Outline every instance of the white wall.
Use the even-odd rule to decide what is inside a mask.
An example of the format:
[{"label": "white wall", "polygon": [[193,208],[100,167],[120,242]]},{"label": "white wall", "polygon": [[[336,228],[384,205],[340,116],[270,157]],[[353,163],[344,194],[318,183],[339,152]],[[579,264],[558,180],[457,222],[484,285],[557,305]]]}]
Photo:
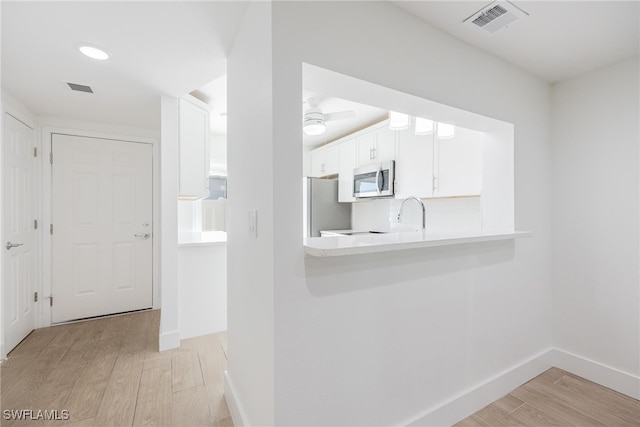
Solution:
[{"label": "white wall", "polygon": [[161,142],[160,146],[161,194],[160,263],[161,307],[161,315],[159,339],[159,351],[180,347],[179,302],[178,273],[177,268],[178,242],[178,226],[177,205],[178,183],[178,99],[164,95],[161,99]]},{"label": "white wall", "polygon": [[[551,347],[551,301],[549,252],[549,85],[422,22],[385,2],[274,2],[273,7],[273,121],[274,125],[273,184],[266,183],[262,191],[274,191],[274,229],[278,237],[274,244],[275,294],[275,423],[281,425],[397,425],[419,420],[423,423],[451,423],[505,393],[543,368],[511,370],[537,358]],[[298,184],[302,171],[300,99],[302,61],[445,104],[515,124],[515,149],[516,229],[533,231],[535,237],[514,242],[471,245],[329,259],[305,258],[299,235],[302,202]],[[510,382],[479,395],[468,405],[449,411],[436,411],[442,405],[506,373]],[[230,352],[235,328],[229,324]]]},{"label": "white wall", "polygon": [[[639,65],[638,58],[555,84],[553,88],[553,180],[552,191],[553,249],[552,253],[554,300],[554,347],[578,357],[567,360],[566,368],[571,368],[575,373],[640,398],[640,326],[639,175],[640,107]],[[620,370],[624,378],[614,381],[593,363],[581,368],[580,358],[589,360],[607,369]]]},{"label": "white wall", "polygon": [[[273,324],[274,302],[273,298],[275,245],[274,215],[275,203],[274,199],[275,147],[271,106],[273,101],[272,81],[271,6],[270,2],[251,2],[248,7],[228,59],[228,229],[227,261],[228,269],[228,362],[226,394],[232,413],[242,412],[246,425],[274,425],[274,343]],[[251,209],[257,211],[257,238],[250,237],[248,230],[248,213]],[[294,178],[299,191],[300,175],[299,170]],[[298,240],[301,224],[296,228]]]}]

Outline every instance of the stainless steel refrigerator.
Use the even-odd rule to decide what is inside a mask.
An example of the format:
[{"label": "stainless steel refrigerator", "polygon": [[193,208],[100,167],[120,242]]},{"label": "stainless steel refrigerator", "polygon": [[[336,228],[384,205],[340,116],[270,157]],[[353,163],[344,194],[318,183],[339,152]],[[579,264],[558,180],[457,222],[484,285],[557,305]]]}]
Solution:
[{"label": "stainless steel refrigerator", "polygon": [[338,179],[328,179],[305,177],[303,179],[303,227],[304,237],[320,237],[320,230],[347,230],[351,228],[351,203],[338,203]]}]

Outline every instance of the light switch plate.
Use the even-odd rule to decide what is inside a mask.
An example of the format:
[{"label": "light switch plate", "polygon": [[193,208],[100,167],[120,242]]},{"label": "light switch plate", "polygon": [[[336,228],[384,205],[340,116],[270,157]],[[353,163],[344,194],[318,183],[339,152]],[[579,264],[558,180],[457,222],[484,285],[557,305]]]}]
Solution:
[{"label": "light switch plate", "polygon": [[250,210],[249,212],[248,210],[249,224],[249,236],[253,238],[257,238],[257,211],[255,210]]}]

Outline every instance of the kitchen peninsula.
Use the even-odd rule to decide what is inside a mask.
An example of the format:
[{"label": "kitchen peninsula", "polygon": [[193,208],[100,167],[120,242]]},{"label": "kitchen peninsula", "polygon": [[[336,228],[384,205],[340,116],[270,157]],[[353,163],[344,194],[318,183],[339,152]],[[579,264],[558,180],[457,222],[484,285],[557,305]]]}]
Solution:
[{"label": "kitchen peninsula", "polygon": [[411,232],[361,234],[352,236],[342,235],[323,237],[308,238],[304,240],[305,254],[309,256],[320,257],[331,257],[413,249],[473,243],[529,237],[533,233],[524,231],[462,233],[458,234],[450,233],[430,233],[426,231],[409,231]]}]

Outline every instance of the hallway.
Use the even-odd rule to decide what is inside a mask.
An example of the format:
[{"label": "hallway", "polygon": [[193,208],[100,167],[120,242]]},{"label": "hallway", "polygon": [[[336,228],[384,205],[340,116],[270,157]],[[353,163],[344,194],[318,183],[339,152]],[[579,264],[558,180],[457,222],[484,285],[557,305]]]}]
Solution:
[{"label": "hallway", "polygon": [[[192,425],[211,426],[233,426],[224,396],[224,370],[226,366],[226,333],[221,333],[183,340],[181,348],[158,353],[159,311],[154,310],[57,326],[35,330],[9,354],[1,369],[1,405],[3,412],[2,426],[38,425],[111,426],[162,425],[183,426]],[[33,410],[21,414],[25,420],[7,419],[6,409],[15,410]]]}]

